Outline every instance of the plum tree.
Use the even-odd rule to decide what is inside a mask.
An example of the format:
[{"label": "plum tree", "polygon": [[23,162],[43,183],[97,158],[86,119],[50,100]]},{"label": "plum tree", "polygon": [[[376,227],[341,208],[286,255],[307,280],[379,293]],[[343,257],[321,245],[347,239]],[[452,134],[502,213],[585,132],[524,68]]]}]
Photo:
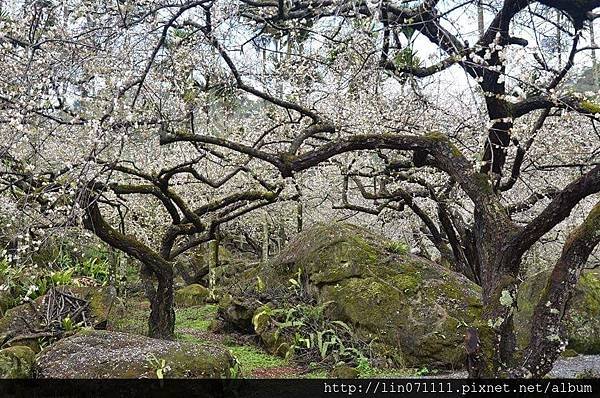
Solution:
[{"label": "plum tree", "polygon": [[[597,195],[600,190],[600,141],[595,125],[600,115],[595,93],[577,93],[569,79],[588,66],[585,55],[594,49],[586,35],[600,1],[518,0],[465,1],[321,0],[265,1],[123,1],[112,3],[75,0],[58,5],[51,1],[24,2],[3,11],[1,43],[4,67],[0,81],[0,111],[4,166],[1,174],[5,199],[46,223],[60,216],[69,225],[81,224],[109,244],[140,260],[159,283],[148,295],[152,300],[151,335],[172,336],[172,263],[177,255],[212,237],[216,227],[273,202],[311,196],[321,205],[337,194],[337,210],[374,215],[408,213],[421,225],[415,232],[430,241],[441,262],[482,285],[484,321],[468,340],[480,339],[482,361],[472,361],[471,376],[543,376],[566,345],[559,325],[579,275],[599,242]],[[547,288],[533,316],[531,340],[524,361],[515,356],[513,321],[525,255],[550,232],[559,230],[566,236]],[[548,46],[558,29],[570,43],[566,55],[560,46]],[[556,25],[556,12],[570,24]],[[565,220],[581,224],[569,232]],[[124,197],[144,198],[137,203],[125,202]],[[121,230],[109,224],[120,220]]]}]

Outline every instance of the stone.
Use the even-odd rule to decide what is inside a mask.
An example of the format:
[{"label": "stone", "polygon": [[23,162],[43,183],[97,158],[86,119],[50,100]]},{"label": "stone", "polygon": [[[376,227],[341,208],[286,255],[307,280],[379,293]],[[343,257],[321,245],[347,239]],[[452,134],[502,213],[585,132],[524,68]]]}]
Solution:
[{"label": "stone", "polygon": [[217,322],[215,322],[211,330],[217,332],[231,332],[254,333],[252,321],[255,311],[262,305],[252,298],[234,297],[231,295],[225,295],[219,300],[216,318]]},{"label": "stone", "polygon": [[227,378],[238,372],[235,360],[227,349],[214,343],[200,343],[160,340],[132,334],[97,330],[89,330],[61,340],[42,352],[36,359],[36,378],[76,379],[131,378]]},{"label": "stone", "polygon": [[175,291],[175,302],[176,306],[181,307],[189,307],[204,304],[205,300],[209,294],[209,290],[205,287],[199,284],[191,284]]},{"label": "stone", "polygon": [[16,301],[13,295],[8,291],[0,291],[0,316],[4,316],[7,311],[16,306]]},{"label": "stone", "polygon": [[13,346],[15,347],[10,347],[0,350],[0,379],[30,378],[32,375],[33,367],[35,359],[35,354],[33,350],[26,346]]},{"label": "stone", "polygon": [[[482,315],[481,288],[462,275],[404,250],[398,250],[398,245],[363,228],[347,224],[334,223],[317,225],[302,232],[274,259],[263,267],[260,274],[268,291],[290,291],[292,278],[304,293],[315,298],[319,305],[326,304],[325,315],[327,319],[341,321],[352,327],[363,341],[371,341],[380,353],[391,358],[396,366],[454,368],[464,367],[465,357],[463,342],[466,327],[477,327]],[[249,298],[242,299],[234,298],[229,302],[243,301],[245,311],[234,311],[243,315],[245,326],[257,307]]]},{"label": "stone", "polygon": [[330,377],[338,379],[355,379],[359,377],[359,373],[357,369],[346,364],[338,364],[332,369],[330,373]]}]

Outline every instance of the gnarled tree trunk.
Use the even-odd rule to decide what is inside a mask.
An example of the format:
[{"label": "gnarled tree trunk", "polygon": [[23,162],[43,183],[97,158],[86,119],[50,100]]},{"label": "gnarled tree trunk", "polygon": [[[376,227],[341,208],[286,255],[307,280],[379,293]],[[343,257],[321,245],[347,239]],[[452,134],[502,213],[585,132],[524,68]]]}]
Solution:
[{"label": "gnarled tree trunk", "polygon": [[173,271],[157,276],[157,287],[151,305],[151,311],[148,323],[149,336],[154,338],[167,339],[172,339],[174,335],[175,317],[174,306]]},{"label": "gnarled tree trunk", "polygon": [[[94,186],[83,188],[79,197],[80,205],[85,211],[83,222],[85,228],[93,232],[102,240],[112,247],[120,250],[142,262],[141,275],[147,297],[151,304],[151,312],[148,323],[149,327],[148,333],[150,337],[165,339],[172,339],[174,335],[175,316],[174,311],[174,294],[173,290],[174,268],[173,263],[165,259],[158,253],[133,237],[120,232],[109,225],[102,216],[94,192]],[[153,278],[157,280],[156,289],[153,285]]]},{"label": "gnarled tree trunk", "polygon": [[600,203],[599,201],[586,219],[581,225],[570,233],[564,246],[562,253],[553,270],[541,297],[535,308],[532,320],[530,341],[525,353],[524,370],[525,375],[535,377],[541,377],[548,373],[566,344],[562,322],[568,307],[569,301],[574,291],[584,266],[591,253],[600,242]]}]

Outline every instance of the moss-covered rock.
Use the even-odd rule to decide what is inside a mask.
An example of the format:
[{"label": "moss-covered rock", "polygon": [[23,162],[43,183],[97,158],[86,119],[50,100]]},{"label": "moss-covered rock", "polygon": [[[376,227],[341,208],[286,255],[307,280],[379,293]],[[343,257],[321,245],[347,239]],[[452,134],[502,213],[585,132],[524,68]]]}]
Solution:
[{"label": "moss-covered rock", "polygon": [[10,309],[15,307],[17,303],[15,303],[15,299],[11,293],[7,291],[1,291],[0,294],[0,316],[4,316],[5,313]]},{"label": "moss-covered rock", "polygon": [[365,340],[374,342],[382,352],[394,353],[394,362],[400,365],[416,366],[461,367],[464,363],[463,336],[467,326],[475,326],[481,315],[480,288],[463,276],[420,257],[394,250],[389,240],[358,227],[345,224],[316,225],[303,232],[270,264],[264,267],[261,274],[268,289],[290,289],[291,279],[296,281],[306,293],[313,296],[320,304],[329,303],[326,307],[327,319],[342,321],[351,326]]},{"label": "moss-covered rock", "polygon": [[[582,274],[569,304],[569,309],[564,319],[566,335],[568,342],[568,348],[582,354],[600,354],[600,273],[596,271],[589,271]],[[524,281],[519,288],[518,301],[519,310],[515,316],[515,328],[518,345],[522,348],[527,345],[530,335],[531,317],[551,274],[551,270],[545,270],[531,276]]]},{"label": "moss-covered rock", "polygon": [[267,352],[273,355],[276,355],[283,358],[287,357],[293,345],[293,341],[289,336],[282,334],[272,316],[272,308],[268,305],[264,305],[256,309],[252,318],[252,324],[254,331],[260,338]]},{"label": "moss-covered rock", "polygon": [[[35,351],[39,351],[39,336],[35,336],[34,330],[43,330],[43,315],[47,306],[48,295],[44,295],[29,303],[22,304],[7,311],[4,317],[0,321],[0,342],[1,346],[14,345],[26,345]],[[116,290],[111,287],[59,287],[58,290],[88,301],[88,306],[84,313],[95,329],[106,329],[112,315],[117,311],[118,307],[115,302],[116,298]],[[19,340],[14,340],[17,336]]]},{"label": "moss-covered rock", "polygon": [[206,298],[209,294],[209,290],[205,287],[201,285],[197,284],[192,284],[176,290],[175,295],[175,302],[178,307],[187,307],[199,305],[203,304]]},{"label": "moss-covered rock", "polygon": [[227,349],[213,343],[205,344],[160,340],[132,334],[104,331],[85,331],[60,341],[43,351],[36,359],[36,378],[157,378],[161,376],[165,378],[219,378],[228,377],[237,372],[235,361]]},{"label": "moss-covered rock", "polygon": [[254,328],[252,322],[255,312],[262,304],[254,299],[245,297],[234,297],[231,295],[225,295],[219,300],[216,318],[220,322],[216,322],[209,328],[213,331],[218,332],[228,332],[233,331],[245,333],[254,333]]},{"label": "moss-covered rock", "polygon": [[359,377],[359,372],[357,369],[346,364],[338,364],[331,370],[330,375],[331,378],[344,379],[355,379]]},{"label": "moss-covered rock", "polygon": [[35,353],[31,348],[24,346],[15,346],[0,350],[0,379],[30,378],[32,375],[33,366],[35,359]]}]

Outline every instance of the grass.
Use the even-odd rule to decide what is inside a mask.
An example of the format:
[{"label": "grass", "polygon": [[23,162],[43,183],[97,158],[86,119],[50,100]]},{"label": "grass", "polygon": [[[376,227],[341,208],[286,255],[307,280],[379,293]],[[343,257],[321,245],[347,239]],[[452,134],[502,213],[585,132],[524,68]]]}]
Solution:
[{"label": "grass", "polygon": [[[258,347],[247,345],[236,345],[234,340],[224,342],[228,347],[233,356],[235,356],[241,367],[243,373],[247,375],[257,369],[264,369],[278,367],[286,365],[287,361],[279,357],[271,355]],[[176,330],[187,329],[191,329],[203,331],[207,331],[210,324],[214,318],[217,311],[217,305],[206,305],[194,307],[182,308],[176,310]],[[203,342],[201,339],[194,335],[183,333],[177,333],[177,339],[182,341],[197,342]]]},{"label": "grass", "polygon": [[203,306],[176,309],[176,321],[175,325],[176,329],[186,328],[207,331],[210,324],[216,313],[217,309],[217,305],[207,305]]},{"label": "grass", "polygon": [[276,356],[271,355],[256,347],[252,346],[230,346],[229,349],[231,353],[235,356],[239,363],[244,374],[247,375],[257,369],[263,369],[284,366],[288,364],[286,360]]},{"label": "grass", "polygon": [[[421,369],[384,369],[369,367],[359,372],[359,378],[379,378],[383,379],[392,378],[417,378],[430,373],[425,372]],[[319,379],[328,378],[329,376],[327,371],[323,369],[316,369],[302,376],[302,377],[310,379]]]},{"label": "grass", "polygon": [[180,333],[176,332],[175,335],[175,340],[179,341],[195,343],[207,343],[207,341],[193,335],[184,333]]},{"label": "grass", "polygon": [[150,311],[149,304],[145,298],[135,296],[137,297],[131,297],[127,300],[125,308],[121,314],[116,315],[111,324],[111,329],[115,331],[123,332],[141,335],[147,335],[148,327],[148,319]]},{"label": "grass", "polygon": [[328,374],[326,370],[320,369],[319,370],[315,370],[308,373],[304,375],[304,378],[311,379],[323,379],[328,378]]},{"label": "grass", "polygon": [[423,376],[429,374],[429,372],[422,369],[389,369],[371,368],[364,371],[360,372],[360,378],[411,378]]}]

